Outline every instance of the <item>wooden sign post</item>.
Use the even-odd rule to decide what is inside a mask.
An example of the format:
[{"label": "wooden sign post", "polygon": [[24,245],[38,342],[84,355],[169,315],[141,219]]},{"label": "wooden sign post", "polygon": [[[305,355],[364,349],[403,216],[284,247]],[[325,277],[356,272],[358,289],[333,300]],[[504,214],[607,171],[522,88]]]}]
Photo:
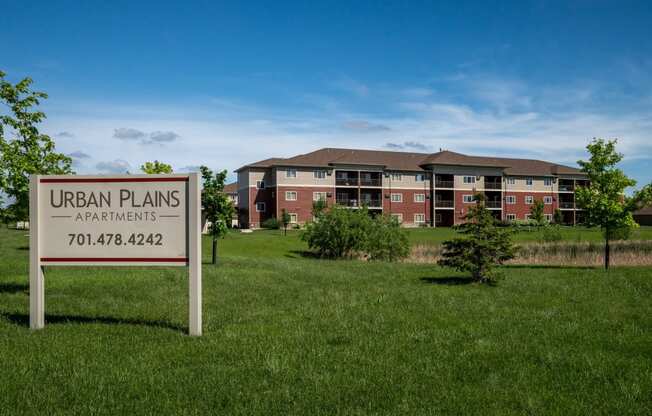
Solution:
[{"label": "wooden sign post", "polygon": [[187,266],[189,271],[189,334],[195,336],[202,335],[201,225],[201,210],[199,177],[197,173],[184,174],[97,176],[32,176],[30,182],[30,328],[39,330],[45,326],[44,266]]}]

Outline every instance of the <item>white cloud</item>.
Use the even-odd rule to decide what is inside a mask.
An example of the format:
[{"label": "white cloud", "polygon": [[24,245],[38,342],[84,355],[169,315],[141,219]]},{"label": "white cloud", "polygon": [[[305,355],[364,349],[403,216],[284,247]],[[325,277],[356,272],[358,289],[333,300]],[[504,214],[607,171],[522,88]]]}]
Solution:
[{"label": "white cloud", "polygon": [[130,165],[127,161],[120,159],[115,159],[117,160],[101,162],[97,163],[96,168],[98,171],[110,173],[127,173],[130,169]]}]

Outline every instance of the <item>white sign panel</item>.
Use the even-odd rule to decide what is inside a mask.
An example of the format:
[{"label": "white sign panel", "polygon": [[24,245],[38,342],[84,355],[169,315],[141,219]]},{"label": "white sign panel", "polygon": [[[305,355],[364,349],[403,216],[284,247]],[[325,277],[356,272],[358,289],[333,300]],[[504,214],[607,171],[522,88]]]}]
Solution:
[{"label": "white sign panel", "polygon": [[95,264],[106,265],[125,264],[146,264],[187,265],[188,218],[187,199],[188,176],[129,177],[41,177],[39,185],[39,227],[42,231],[40,242],[41,261],[45,266],[53,263],[66,264]]},{"label": "white sign panel", "polygon": [[85,176],[70,175],[62,176],[33,176],[30,185],[30,217],[31,289],[36,293],[32,299],[33,317],[32,327],[38,328],[43,326],[42,266],[71,265],[143,265],[190,266],[190,317],[191,335],[201,334],[201,320],[200,197],[198,174],[187,174],[153,175]]}]

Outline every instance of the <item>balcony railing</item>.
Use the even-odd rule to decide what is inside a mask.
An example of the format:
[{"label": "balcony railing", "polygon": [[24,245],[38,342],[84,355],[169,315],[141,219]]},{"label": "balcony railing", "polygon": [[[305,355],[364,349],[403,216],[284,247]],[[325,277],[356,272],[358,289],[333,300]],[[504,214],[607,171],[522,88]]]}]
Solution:
[{"label": "balcony railing", "polygon": [[561,185],[560,183],[559,187],[559,191],[566,192],[573,192],[574,190],[574,186],[572,185]]},{"label": "balcony railing", "polygon": [[487,208],[501,208],[501,201],[486,201],[485,204]]},{"label": "balcony railing", "polygon": [[454,201],[450,200],[436,200],[435,203],[435,207],[440,208],[450,208],[454,207]]},{"label": "balcony railing", "polygon": [[560,208],[563,208],[570,209],[574,208],[575,204],[573,202],[569,202],[561,201],[559,204]]},{"label": "balcony railing", "polygon": [[381,179],[377,178],[372,178],[370,179],[366,178],[362,178],[360,181],[360,186],[375,186],[373,187],[381,186]]},{"label": "balcony railing", "polygon": [[436,180],[435,183],[435,187],[438,188],[454,188],[454,181],[438,180]]},{"label": "balcony railing", "polygon": [[347,207],[358,207],[365,206],[371,208],[382,208],[382,199],[365,199],[361,200],[345,198],[336,198],[336,204]]},{"label": "balcony railing", "polygon": [[358,179],[356,178],[336,178],[336,186],[358,186]]},{"label": "balcony railing", "polygon": [[495,189],[499,190],[502,189],[502,184],[499,182],[485,182],[485,186],[484,184],[485,189]]}]

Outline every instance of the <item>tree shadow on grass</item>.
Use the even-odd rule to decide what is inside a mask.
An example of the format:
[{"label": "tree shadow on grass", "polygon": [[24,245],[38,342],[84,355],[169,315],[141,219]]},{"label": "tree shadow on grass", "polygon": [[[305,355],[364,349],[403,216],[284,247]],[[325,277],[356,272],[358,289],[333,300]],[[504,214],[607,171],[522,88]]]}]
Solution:
[{"label": "tree shadow on grass", "polygon": [[21,247],[16,247],[16,250],[24,251],[28,251],[29,250],[29,246],[19,246]]},{"label": "tree shadow on grass", "polygon": [[422,277],[418,279],[425,284],[450,285],[466,285],[476,283],[471,277]]},{"label": "tree shadow on grass", "polygon": [[[121,318],[102,316],[91,317],[74,315],[67,315],[45,314],[45,320],[46,324],[64,324],[68,323],[81,324],[90,324],[125,325],[146,326],[151,327],[168,329],[183,332],[187,332],[187,328],[161,320],[152,320],[128,318]],[[0,317],[5,318],[15,324],[23,326],[29,326],[29,314],[17,313],[0,313]]]},{"label": "tree shadow on grass", "polygon": [[500,266],[509,269],[568,269],[589,270],[602,268],[602,266],[591,266],[569,265],[538,265],[511,264],[507,265]]},{"label": "tree shadow on grass", "polygon": [[321,257],[316,253],[310,251],[304,250],[292,250],[289,252],[293,254],[285,254],[285,257],[292,258],[297,258],[299,257],[304,258],[317,259],[321,259]]},{"label": "tree shadow on grass", "polygon": [[15,283],[0,283],[0,293],[15,293],[24,292],[28,291],[29,287],[29,285],[27,284]]}]

